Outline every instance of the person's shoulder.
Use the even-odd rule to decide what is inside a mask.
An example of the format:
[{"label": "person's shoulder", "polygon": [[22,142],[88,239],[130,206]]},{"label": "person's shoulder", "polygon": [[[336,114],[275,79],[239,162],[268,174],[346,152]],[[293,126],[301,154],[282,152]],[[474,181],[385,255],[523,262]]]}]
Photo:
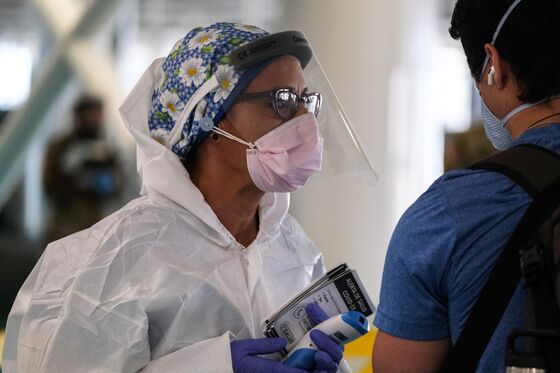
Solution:
[{"label": "person's shoulder", "polygon": [[[406,267],[409,273],[414,273],[421,277],[431,277],[437,273],[442,274],[453,256],[461,245],[461,238],[471,225],[476,225],[480,220],[480,216],[476,214],[481,208],[474,191],[468,188],[469,180],[477,179],[476,172],[469,170],[459,170],[444,174],[433,183],[402,215],[393,233],[389,244],[387,258],[387,266]],[[460,211],[465,207],[469,212]]]},{"label": "person's shoulder", "polygon": [[457,169],[445,173],[435,182],[433,186],[441,189],[441,192],[447,195],[454,195],[463,192],[466,199],[475,199],[488,194],[489,191],[492,195],[500,194],[501,191],[507,190],[516,185],[515,182],[502,173],[497,171],[482,169]]},{"label": "person's shoulder", "polygon": [[511,179],[499,172],[481,169],[476,170],[466,169],[459,169],[445,173],[430,186],[407,211],[403,217],[405,222],[424,222],[428,225],[435,225],[443,223],[451,224],[459,230],[468,230],[471,225],[480,225],[482,221],[487,221],[515,211],[530,202],[530,198],[524,190]]},{"label": "person's shoulder", "polygon": [[[52,242],[48,244],[46,250],[69,250],[74,247],[81,246],[86,242],[91,241],[102,243],[137,219],[151,208],[146,202],[145,196],[132,200],[120,209],[105,217],[90,227],[74,233]],[[85,251],[81,250],[82,254]]]},{"label": "person's shoulder", "polygon": [[420,268],[433,268],[434,262],[444,268],[456,254],[469,249],[472,244],[494,232],[491,228],[498,226],[502,227],[499,231],[504,232],[504,222],[519,216],[531,200],[524,190],[503,174],[485,170],[475,170],[466,169],[448,172],[435,181],[402,216],[393,234],[389,248],[389,253],[399,260],[417,268],[419,262],[426,265]]},{"label": "person's shoulder", "polygon": [[400,221],[428,222],[435,223],[453,219],[454,212],[466,208],[479,208],[482,203],[505,194],[515,188],[515,183],[502,174],[493,171],[483,170],[459,169],[445,173],[433,182],[429,188],[423,193],[418,198],[404,213]]},{"label": "person's shoulder", "polygon": [[[194,250],[198,249],[187,244],[190,231],[184,225],[178,224],[178,219],[175,211],[164,206],[152,203],[147,197],[140,197],[130,202],[122,208],[87,229],[80,231],[48,244],[41,258],[38,283],[46,284],[36,291],[42,294],[53,294],[64,291],[77,277],[100,268],[106,267],[108,271],[121,271],[126,267],[133,264],[138,258],[147,257],[153,248],[162,253],[162,257],[166,256],[165,250],[174,250],[181,246],[182,253],[186,258],[189,249]],[[121,261],[122,265],[116,266],[110,265],[116,261]],[[155,257],[150,255],[153,262]]]},{"label": "person's shoulder", "polygon": [[[159,243],[175,243],[184,245],[189,236],[195,235],[199,236],[208,231],[196,224],[201,224],[199,219],[186,210],[170,205],[160,203],[147,196],[143,196],[132,201],[116,212],[91,227],[91,231],[100,230],[106,238],[104,245],[120,245],[127,242],[133,242],[137,245],[144,246],[148,244],[156,247]],[[108,241],[113,241],[113,244]]]},{"label": "person's shoulder", "polygon": [[[99,255],[101,250],[115,256],[124,247],[132,245],[140,246],[145,242],[157,242],[157,237],[164,233],[170,222],[176,219],[172,210],[153,203],[146,197],[140,197],[131,201],[121,208],[88,228],[53,242],[48,245],[45,252],[63,252],[66,257],[74,257],[86,261],[93,256]],[[79,266],[80,260],[67,262]]]},{"label": "person's shoulder", "polygon": [[282,242],[280,246],[289,251],[289,255],[297,255],[301,260],[315,263],[321,255],[321,253],[315,244],[307,234],[296,219],[290,214],[286,214],[280,225],[276,239]]},{"label": "person's shoulder", "polygon": [[511,213],[528,204],[531,199],[524,189],[508,177],[500,172],[482,169],[473,170],[469,169],[462,169],[449,172],[443,175],[438,181],[437,186],[444,199],[450,214],[459,222],[466,224],[470,222],[477,224],[482,220],[487,221],[494,218],[499,219],[502,215]]}]

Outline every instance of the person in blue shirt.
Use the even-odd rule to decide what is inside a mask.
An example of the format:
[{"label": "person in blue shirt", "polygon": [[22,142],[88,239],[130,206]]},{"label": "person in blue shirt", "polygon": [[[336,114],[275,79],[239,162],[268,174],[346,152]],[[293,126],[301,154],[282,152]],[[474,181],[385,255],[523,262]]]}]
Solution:
[{"label": "person in blue shirt", "polygon": [[[384,269],[379,305],[374,323],[379,330],[373,351],[373,368],[376,373],[395,372],[436,372],[441,368],[451,348],[458,338],[480,293],[505,245],[533,199],[518,185],[500,173],[483,170],[456,170],[443,175],[404,213],[394,233],[389,246]],[[560,23],[560,2],[548,0],[458,0],[453,14],[450,31],[451,37],[461,40],[471,72],[482,99],[482,114],[487,136],[497,149],[504,150],[519,144],[535,144],[560,154]],[[479,363],[477,372],[504,372],[506,339],[512,329],[523,326],[526,317],[527,295],[524,284],[520,283]]]}]

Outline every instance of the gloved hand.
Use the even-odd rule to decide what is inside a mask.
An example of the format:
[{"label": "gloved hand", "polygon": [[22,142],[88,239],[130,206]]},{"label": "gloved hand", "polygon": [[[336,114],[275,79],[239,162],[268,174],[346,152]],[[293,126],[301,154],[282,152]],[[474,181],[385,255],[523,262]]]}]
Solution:
[{"label": "gloved hand", "polygon": [[[310,333],[310,337],[319,350],[315,354],[315,359],[316,365],[314,373],[324,372],[327,373],[335,373],[338,369],[339,364],[343,357],[344,347],[339,345],[329,336],[319,330],[315,330]],[[317,325],[328,319],[328,315],[317,304],[313,303],[306,306],[306,310],[307,314],[313,323]]]},{"label": "gloved hand", "polygon": [[270,373],[307,373],[306,371],[286,366],[280,362],[260,357],[257,355],[268,354],[278,352],[286,346],[286,340],[283,338],[264,338],[260,339],[250,339],[234,341],[230,343],[233,369],[234,373],[259,373],[263,372]]}]

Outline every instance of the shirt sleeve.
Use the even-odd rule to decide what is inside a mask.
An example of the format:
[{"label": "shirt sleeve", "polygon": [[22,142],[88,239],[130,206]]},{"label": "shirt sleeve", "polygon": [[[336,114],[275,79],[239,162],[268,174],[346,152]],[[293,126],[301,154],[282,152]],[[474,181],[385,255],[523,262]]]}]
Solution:
[{"label": "shirt sleeve", "polygon": [[383,332],[401,338],[416,340],[436,340],[450,336],[448,319],[446,273],[456,241],[456,226],[448,210],[444,194],[436,183],[412,205],[401,218],[394,232],[387,252],[380,295],[380,303],[374,321],[375,326]]}]

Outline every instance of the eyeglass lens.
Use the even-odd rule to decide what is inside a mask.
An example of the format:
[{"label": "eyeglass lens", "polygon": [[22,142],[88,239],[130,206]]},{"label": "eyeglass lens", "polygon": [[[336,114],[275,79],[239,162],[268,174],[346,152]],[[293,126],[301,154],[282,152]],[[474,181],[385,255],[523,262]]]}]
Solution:
[{"label": "eyeglass lens", "polygon": [[314,114],[316,117],[319,113],[320,107],[320,95],[317,93],[303,94],[301,98],[296,93],[286,90],[276,91],[275,100],[275,106],[279,115],[285,119],[290,119],[297,113],[299,101],[302,101],[307,111]]}]

